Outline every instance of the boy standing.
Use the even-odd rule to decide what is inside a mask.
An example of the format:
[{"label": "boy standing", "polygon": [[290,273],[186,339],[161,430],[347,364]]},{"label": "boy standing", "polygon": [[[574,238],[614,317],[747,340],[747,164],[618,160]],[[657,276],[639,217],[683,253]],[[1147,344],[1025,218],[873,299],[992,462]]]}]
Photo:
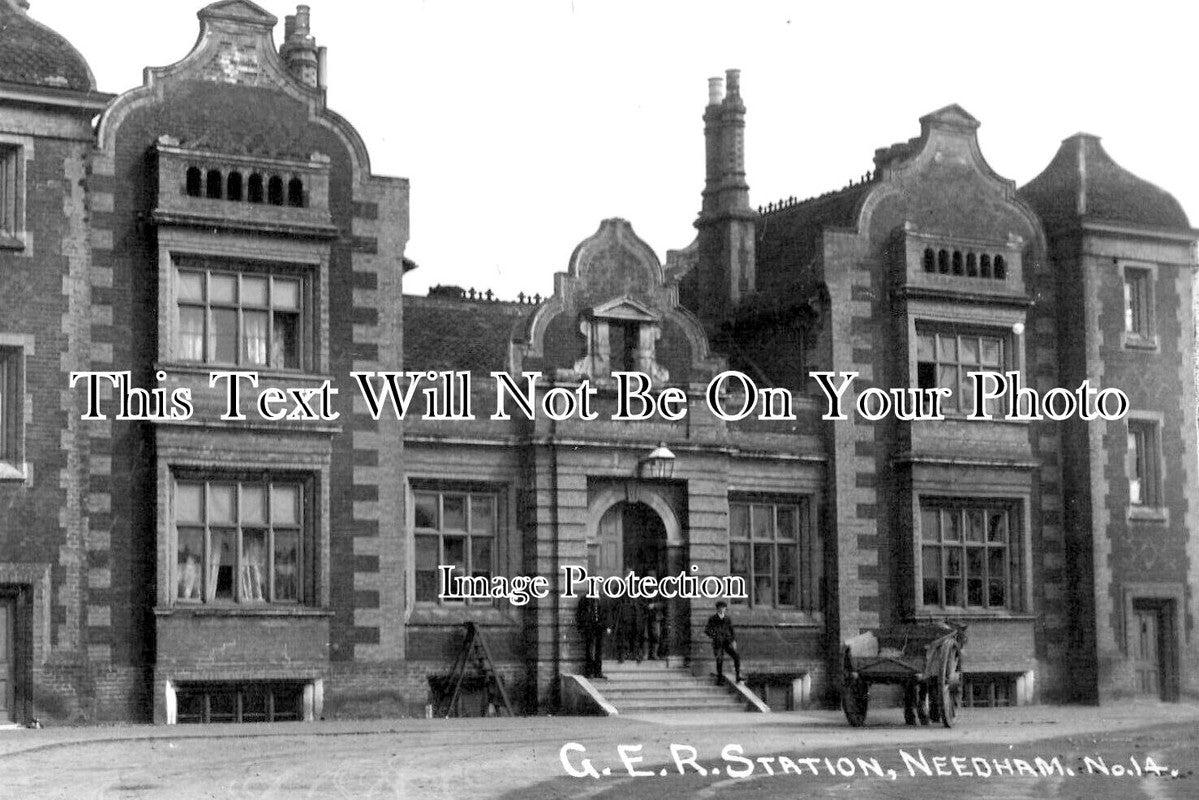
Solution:
[{"label": "boy standing", "polygon": [[710,617],[705,627],[704,634],[711,638],[716,667],[716,685],[723,683],[723,658],[726,653],[731,656],[735,670],[735,681],[739,684],[742,680],[739,655],[737,651],[734,631],[731,621],[727,616],[727,604],[724,600],[716,602],[716,613]]}]

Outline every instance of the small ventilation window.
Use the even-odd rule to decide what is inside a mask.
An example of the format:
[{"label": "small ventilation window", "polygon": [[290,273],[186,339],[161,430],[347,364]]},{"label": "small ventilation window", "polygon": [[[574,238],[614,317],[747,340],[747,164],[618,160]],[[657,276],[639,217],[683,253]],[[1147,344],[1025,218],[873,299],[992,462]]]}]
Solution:
[{"label": "small ventilation window", "polygon": [[930,248],[926,248],[924,252],[923,261],[923,267],[925,272],[931,273],[935,272],[936,268],[934,251]]},{"label": "small ventilation window", "polygon": [[949,270],[949,256],[946,250],[943,249],[938,252],[938,272],[944,274],[948,274]]},{"label": "small ventilation window", "polygon": [[262,175],[258,173],[252,173],[248,182],[248,200],[252,203],[262,203],[264,200],[264,184]]},{"label": "small ventilation window", "polygon": [[268,182],[268,202],[273,205],[283,205],[283,184],[282,179],[278,176],[271,176]]},{"label": "small ventilation window", "polygon": [[235,171],[230,173],[227,180],[226,193],[227,199],[233,201],[241,201],[243,198],[243,181],[241,173]]},{"label": "small ventilation window", "polygon": [[206,185],[206,196],[210,199],[220,199],[222,196],[222,187],[223,181],[222,176],[219,170],[210,170],[207,172]]},{"label": "small ventilation window", "polygon": [[994,278],[998,280],[1006,280],[1006,268],[1005,259],[1000,255],[996,255],[994,263]]},{"label": "small ventilation window", "polygon": [[991,278],[991,263],[990,256],[986,254],[982,254],[980,261],[980,276],[984,278]]},{"label": "small ventilation window", "polygon": [[303,185],[300,178],[294,177],[288,183],[288,205],[294,207],[304,207]]},{"label": "small ventilation window", "polygon": [[966,275],[969,277],[977,277],[978,273],[976,256],[973,252],[969,252],[966,258]]},{"label": "small ventilation window", "polygon": [[952,255],[952,273],[955,275],[963,275],[963,270],[962,253],[955,250]]},{"label": "small ventilation window", "polygon": [[194,166],[188,168],[186,174],[186,195],[194,197],[200,197],[202,193],[202,175],[200,169]]}]

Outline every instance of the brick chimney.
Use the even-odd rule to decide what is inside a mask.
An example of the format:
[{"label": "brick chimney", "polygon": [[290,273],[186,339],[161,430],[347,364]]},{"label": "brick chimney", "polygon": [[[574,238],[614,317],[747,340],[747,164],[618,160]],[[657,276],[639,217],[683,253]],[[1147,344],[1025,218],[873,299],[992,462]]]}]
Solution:
[{"label": "brick chimney", "polygon": [[316,46],[315,38],[310,34],[310,8],[306,5],[298,5],[296,15],[286,15],[284,40],[279,52],[289,71],[298,81],[312,88],[324,89],[324,58],[325,48]]},{"label": "brick chimney", "polygon": [[710,78],[708,103],[704,114],[705,132],[706,178],[700,215],[695,223],[698,233],[698,276],[700,289],[693,303],[693,310],[710,326],[718,325],[744,296],[755,292],[755,225],[758,214],[750,207],[744,160],[745,106],[740,94],[740,70],[729,69],[724,78]]}]

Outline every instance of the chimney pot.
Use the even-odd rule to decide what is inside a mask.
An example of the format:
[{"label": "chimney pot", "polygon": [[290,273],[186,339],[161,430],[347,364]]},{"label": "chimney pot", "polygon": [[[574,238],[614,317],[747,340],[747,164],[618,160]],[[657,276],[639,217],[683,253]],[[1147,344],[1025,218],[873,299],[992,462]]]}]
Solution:
[{"label": "chimney pot", "polygon": [[709,86],[709,105],[718,105],[722,102],[724,95],[724,79],[719,77],[713,77],[708,80]]},{"label": "chimney pot", "polygon": [[727,90],[729,95],[739,95],[739,81],[740,69],[728,69],[726,72],[726,78]]},{"label": "chimney pot", "polygon": [[310,7],[306,5],[298,5],[295,17],[295,32],[301,36],[308,36],[310,32]]},{"label": "chimney pot", "polygon": [[286,15],[285,18],[284,41],[290,40],[294,36],[296,20],[295,15]]}]

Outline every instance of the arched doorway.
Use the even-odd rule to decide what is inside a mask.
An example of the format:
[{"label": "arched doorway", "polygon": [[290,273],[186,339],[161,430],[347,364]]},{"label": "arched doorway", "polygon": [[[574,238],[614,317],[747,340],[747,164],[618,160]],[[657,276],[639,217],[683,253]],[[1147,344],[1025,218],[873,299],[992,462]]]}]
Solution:
[{"label": "arched doorway", "polygon": [[590,574],[604,576],[626,574],[631,571],[640,576],[665,574],[667,567],[667,533],[665,524],[657,512],[647,504],[639,502],[618,502],[610,507],[600,519],[594,538],[588,545],[588,570]]}]

